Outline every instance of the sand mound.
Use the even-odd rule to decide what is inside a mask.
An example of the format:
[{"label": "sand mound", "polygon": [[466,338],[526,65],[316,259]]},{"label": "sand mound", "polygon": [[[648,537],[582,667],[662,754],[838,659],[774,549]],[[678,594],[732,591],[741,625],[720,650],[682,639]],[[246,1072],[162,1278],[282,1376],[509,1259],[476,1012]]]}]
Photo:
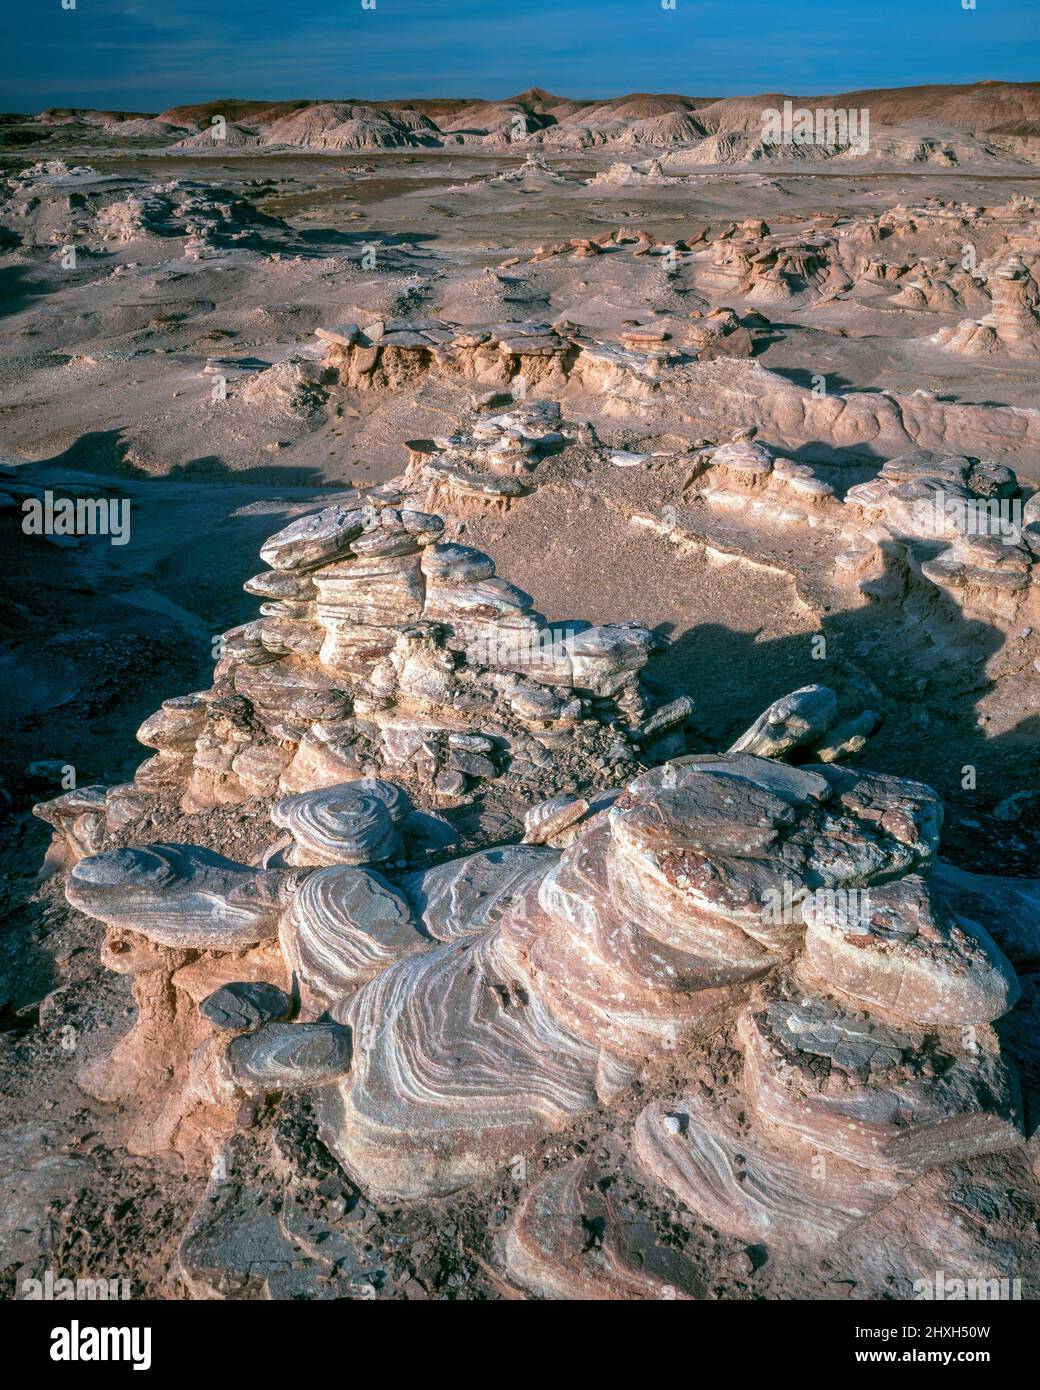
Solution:
[{"label": "sand mound", "polygon": [[223,127],[209,126],[176,142],[174,148],[185,149],[204,149],[211,148],[218,150],[228,147],[256,146],[260,144],[260,138],[256,132],[234,122],[229,122]]},{"label": "sand mound", "polygon": [[361,105],[329,102],[317,104],[278,118],[267,129],[262,142],[267,145],[289,145],[321,149],[363,149],[396,148],[420,142],[418,134],[437,135],[437,127],[426,117],[415,111],[393,112]]}]

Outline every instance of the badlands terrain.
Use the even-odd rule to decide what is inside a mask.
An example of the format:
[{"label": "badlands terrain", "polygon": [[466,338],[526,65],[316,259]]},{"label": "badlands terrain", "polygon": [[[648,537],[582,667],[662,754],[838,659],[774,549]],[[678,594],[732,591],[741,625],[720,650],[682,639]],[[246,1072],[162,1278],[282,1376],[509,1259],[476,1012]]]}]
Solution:
[{"label": "badlands terrain", "polygon": [[922,1279],[1019,1279],[1024,1298],[1040,1291],[1040,757],[1040,118],[1037,85],[981,84],[793,100],[870,111],[870,152],[763,144],[761,111],[785,98],[563,100],[537,89],[505,102],[214,102],[155,114],[55,110],[0,121],[0,517],[4,554],[0,1012],[0,1279],[8,1299],[42,1277],[130,1278],[135,1297],[357,1299],[884,1299],[912,1297]]}]

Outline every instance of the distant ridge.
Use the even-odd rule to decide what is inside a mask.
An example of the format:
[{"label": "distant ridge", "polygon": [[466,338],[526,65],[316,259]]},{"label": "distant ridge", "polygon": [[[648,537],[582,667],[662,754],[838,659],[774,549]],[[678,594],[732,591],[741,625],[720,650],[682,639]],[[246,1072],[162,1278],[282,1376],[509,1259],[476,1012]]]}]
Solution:
[{"label": "distant ridge", "polygon": [[[206,141],[193,138],[209,130],[215,117],[222,117],[239,145],[323,150],[530,146],[563,152],[609,147],[663,151],[694,165],[852,157],[848,151],[763,143],[764,111],[790,101],[795,108],[868,111],[871,157],[902,163],[972,164],[999,161],[1040,165],[1040,84],[982,80],[970,83],[868,89],[822,94],[763,93],[716,98],[672,93],[633,92],[600,99],[572,99],[536,86],[501,100],[454,97],[410,99],[312,98],[272,101],[228,97],[170,107],[156,115],[51,107],[30,119],[45,144],[51,127],[62,127],[61,139],[68,140],[76,128],[110,133],[113,139],[159,140],[168,146],[201,149]],[[31,129],[20,137],[22,143],[34,143]]]}]

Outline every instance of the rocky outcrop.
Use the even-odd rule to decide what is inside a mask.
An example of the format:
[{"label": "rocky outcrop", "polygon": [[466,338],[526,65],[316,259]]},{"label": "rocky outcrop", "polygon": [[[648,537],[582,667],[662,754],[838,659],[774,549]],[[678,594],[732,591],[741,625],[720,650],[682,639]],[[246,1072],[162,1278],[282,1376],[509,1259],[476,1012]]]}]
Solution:
[{"label": "rocky outcrop", "polygon": [[[285,222],[261,212],[238,193],[203,180],[178,178],[159,183],[134,178],[127,193],[127,179],[118,179],[87,166],[71,166],[54,159],[28,167],[6,183],[0,203],[0,220],[16,228],[20,239],[29,246],[75,245],[85,255],[96,254],[139,240],[183,240],[182,256],[188,261],[224,257],[232,250],[261,250],[272,239],[289,232]],[[125,274],[127,268],[120,266],[116,273]]]},{"label": "rocky outcrop", "polygon": [[[571,427],[564,434],[560,406],[554,400],[514,401],[510,395],[489,393],[494,403],[508,408],[477,415],[471,425],[448,438],[407,441],[409,464],[403,476],[403,487],[425,498],[424,505],[458,515],[489,510],[507,511],[515,500],[536,488],[539,459],[565,446],[575,434]],[[473,580],[491,578],[479,562],[469,562]],[[450,554],[439,567],[448,578],[452,569]],[[453,565],[458,572],[461,547]]]},{"label": "rocky outcrop", "polygon": [[738,1036],[745,1050],[745,1085],[750,1102],[762,1123],[818,1152],[832,1154],[861,1168],[914,1174],[972,1154],[1006,1148],[1018,1142],[1021,1120],[1017,1080],[1001,1060],[995,1036],[978,1028],[970,1037],[954,1037],[880,1023],[863,1010],[850,1011],[825,998],[780,999],[759,1010],[748,1010],[738,1022]]},{"label": "rocky outcrop", "polygon": [[[529,816],[529,833],[544,843],[495,849],[399,875],[386,835],[414,814],[392,785],[298,795],[275,821],[317,827],[357,806],[347,861],[255,870],[189,848],[151,847],[87,857],[69,874],[69,900],[109,924],[109,953],[133,973],[141,1016],[104,1071],[83,1078],[108,1098],[134,1096],[148,1118],[133,1138],[138,1147],[178,1145],[227,1133],[236,1104],[299,1088],[317,1097],[327,1146],[363,1190],[394,1199],[447,1193],[518,1161],[554,1131],[615,1104],[658,1057],[689,1057],[720,1036],[737,1048],[739,1092],[701,1088],[652,1100],[634,1123],[634,1155],[644,1174],[720,1232],[780,1250],[825,1248],[885,1208],[920,1174],[1020,1143],[1018,1082],[991,1025],[1015,1003],[1016,977],[992,938],[931,880],[942,809],[928,787],[824,764],[797,767],[737,753],[686,757],[644,774],[599,805],[560,799]],[[561,1167],[526,1193],[503,1243],[505,1266],[521,1285],[549,1297],[696,1297],[697,1272],[634,1230],[621,1188],[604,1199],[594,1230],[614,1232],[609,1243],[576,1242],[580,1229],[564,1212],[595,1209],[587,1163]],[[318,863],[330,860],[340,839],[325,828]]]},{"label": "rocky outcrop", "polygon": [[1006,354],[1015,357],[1040,357],[1040,308],[1037,283],[1021,256],[1014,256],[998,267],[989,281],[992,302],[990,312],[978,320],[967,319],[950,328],[940,330],[933,338],[934,342],[953,351],[970,355]]},{"label": "rocky outcrop", "polygon": [[715,238],[710,253],[701,253],[697,260],[697,285],[703,290],[740,296],[755,304],[785,303],[835,294],[851,287],[852,280],[841,262],[838,244],[833,235],[821,234],[804,238],[771,234],[765,224],[752,224]]},{"label": "rocky outcrop", "polygon": [[616,1168],[592,1157],[569,1161],[530,1185],[502,1241],[504,1263],[511,1279],[528,1292],[547,1299],[592,1301],[621,1300],[683,1300],[705,1296],[704,1279],[691,1257],[659,1240],[649,1217],[627,1195],[616,1176]]},{"label": "rocky outcrop", "polygon": [[[713,508],[765,527],[811,525],[835,537],[835,580],[855,585],[866,598],[882,600],[900,597],[914,588],[948,597],[962,614],[979,617],[1004,631],[1034,614],[1037,600],[1035,560],[1040,551],[1040,509],[1010,468],[992,460],[918,450],[891,458],[867,481],[849,486],[840,499],[822,467],[777,457],[772,449],[746,434],[727,444],[702,448],[693,455],[693,469],[684,486],[685,498],[701,498]],[[867,728],[841,732],[850,736],[872,732]]]},{"label": "rocky outcrop", "polygon": [[708,1100],[695,1090],[649,1105],[639,1117],[634,1130],[635,1159],[641,1168],[712,1227],[750,1243],[764,1243],[772,1249],[789,1245],[825,1247],[900,1193],[906,1183],[891,1175],[864,1170],[838,1158],[816,1163],[807,1148],[782,1142],[767,1125],[755,1125],[738,1103],[722,1104]]},{"label": "rocky outcrop", "polygon": [[[1034,561],[1040,546],[1031,528],[1031,506],[1024,499],[1015,474],[1005,466],[987,460],[936,456],[921,451],[888,460],[872,480],[851,487],[845,495],[845,508],[867,523],[838,562],[865,593],[882,595],[890,585],[916,577],[953,596],[965,613],[979,612],[1002,627],[1035,607]],[[900,571],[907,579],[893,578]]]},{"label": "rocky outcrop", "polygon": [[[688,712],[655,718],[639,673],[661,640],[640,624],[552,627],[522,591],[495,575],[491,557],[466,546],[444,543],[442,518],[415,509],[405,492],[390,487],[302,517],[268,540],[261,553],[271,568],[245,584],[261,601],[259,619],[224,635],[212,689],[169,700],[140,727],[139,739],[155,751],[130,784],[72,792],[36,809],[57,832],[50,867],[71,863],[147,813],[159,798],[174,798],[187,810],[258,799],[274,802],[275,821],[293,837],[285,862],[298,865],[377,861],[397,855],[393,816],[375,796],[365,814],[345,795],[293,797],[353,781],[362,799],[383,783],[358,781],[385,772],[408,782],[434,802],[451,805],[505,773],[540,787],[550,773],[550,751],[566,742],[576,755],[633,762],[672,739]],[[489,429],[491,452],[514,460],[531,456],[532,444],[512,420],[545,417],[545,411],[516,412]],[[415,450],[414,484],[425,489],[436,458]],[[444,828],[427,823],[425,850],[444,845]],[[381,835],[385,853],[373,854],[370,835]]]},{"label": "rocky outcrop", "polygon": [[[341,385],[352,390],[396,389],[415,384],[429,375],[501,390],[512,389],[559,396],[572,378],[579,381],[597,370],[598,363],[609,362],[614,370],[655,378],[662,369],[685,360],[710,361],[717,357],[749,357],[755,341],[731,309],[720,308],[701,318],[699,313],[666,330],[592,331],[561,320],[554,323],[518,322],[461,326],[426,320],[380,322],[363,327],[350,323],[316,330],[325,347],[325,363],[337,371]],[[568,243],[536,253],[536,262],[564,251],[594,255],[594,242],[575,246]],[[644,245],[649,251],[655,244],[648,240]]]}]

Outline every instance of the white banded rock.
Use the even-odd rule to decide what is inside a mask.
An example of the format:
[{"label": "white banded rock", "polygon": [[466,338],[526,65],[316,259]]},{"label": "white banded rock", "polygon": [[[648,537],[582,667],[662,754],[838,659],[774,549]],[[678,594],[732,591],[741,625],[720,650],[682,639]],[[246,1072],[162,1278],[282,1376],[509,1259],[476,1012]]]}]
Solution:
[{"label": "white banded rock", "polygon": [[470,633],[483,631],[488,625],[528,614],[532,606],[532,598],[509,582],[497,577],[474,580],[461,584],[448,580],[431,577],[427,580],[425,604],[421,612],[425,620],[448,624],[455,632]]},{"label": "white banded rock", "polygon": [[[462,895],[447,911],[423,906],[429,932],[452,934],[457,944],[419,953],[386,969],[333,1011],[355,1028],[356,1066],[340,1090],[343,1106],[328,1121],[328,1141],[355,1175],[398,1197],[452,1189],[505,1161],[526,1136],[528,1142],[591,1104],[601,1090],[612,1099],[643,1058],[721,1026],[746,996],[748,984],[793,950],[802,924],[771,929],[763,942],[744,929],[761,921],[761,890],[797,873],[806,885],[835,870],[828,839],[840,836],[850,875],[892,875],[915,859],[906,841],[931,852],[920,831],[935,821],[934,798],[926,789],[826,769],[826,775],[744,755],[685,759],[641,776],[608,809],[594,816],[563,854],[547,851],[501,905],[493,898],[495,924],[467,942],[464,915],[487,922],[487,895],[473,894],[472,859],[462,879],[450,865],[431,871],[430,880]],[[722,864],[732,884],[748,864],[758,868],[729,902],[705,892],[704,865]],[[898,810],[898,839],[872,820]],[[566,1101],[554,1087],[564,1064],[567,1070]],[[825,843],[819,867],[812,860],[817,838]],[[533,1101],[547,1086],[557,1101]]]},{"label": "white banded rock", "polygon": [[736,441],[716,447],[712,455],[712,468],[724,469],[738,481],[746,485],[768,477],[773,471],[773,454],[765,445],[749,441]]},{"label": "white banded rock", "polygon": [[234,1086],[250,1095],[263,1096],[277,1092],[307,1090],[333,1083],[349,1069],[351,1061],[351,1038],[349,1029],[330,1021],[294,1024],[266,1023],[257,1031],[237,1036],[228,1044],[225,1055],[225,1064]]},{"label": "white banded rock", "polygon": [[678,759],[636,779],[610,812],[613,840],[612,861],[623,865],[615,891],[638,920],[660,919],[665,936],[684,920],[696,924],[704,943],[714,942],[721,968],[755,973],[755,943],[770,951],[788,951],[801,937],[801,923],[782,910],[785,900],[798,901],[818,886],[862,885],[928,860],[937,842],[938,802],[930,789],[825,766],[803,769],[740,754],[699,755]]},{"label": "white banded rock", "polygon": [[[294,979],[305,1019],[328,1013],[343,1033],[311,1044],[310,1025],[265,1024],[227,1049],[211,1036],[201,1048],[186,1020],[184,1045],[194,1048],[188,1090],[168,1098],[168,1117],[225,1112],[237,1093],[258,1095],[287,1088],[318,1088],[323,1138],[336,1158],[369,1192],[405,1200],[447,1193],[492,1173],[595,1106],[614,1104],[654,1056],[732,1027],[744,1052],[745,1118],[699,1113],[696,1146],[677,1156],[669,1147],[691,1120],[666,1114],[669,1152],[645,1162],[708,1220],[743,1237],[818,1244],[831,1239],[913,1175],[938,1164],[1019,1142],[1016,1080],[987,1024],[890,1023],[828,997],[779,997],[822,969],[818,958],[792,965],[807,926],[796,908],[811,898],[827,922],[820,890],[875,888],[886,911],[876,926],[905,942],[934,933],[953,959],[935,953],[895,999],[923,1015],[929,988],[967,1019],[965,999],[984,1017],[1012,1002],[996,955],[956,924],[935,926],[925,884],[911,872],[930,865],[942,812],[932,791],[917,784],[827,765],[813,769],[732,753],[691,756],[644,773],[622,791],[589,800],[564,849],[526,844],[483,851],[390,881],[356,862],[406,858],[424,829],[402,789],[371,779],[284,799],[274,817],[297,836],[284,860],[324,865],[305,877],[229,865],[207,877],[193,851],[167,905],[160,874],[128,915],[122,874],[102,874],[102,891],[69,898],[105,919],[146,932],[158,918],[164,943],[233,951],[244,938],[212,923],[238,902],[228,875],[264,885],[264,940],[279,921],[279,962],[254,961],[260,980]],[[828,1156],[830,1187],[809,1211],[801,1149]],[[890,941],[884,940],[871,998],[890,1017]],[[171,963],[146,964],[149,998],[167,998]],[[531,1230],[528,1274],[553,1253]],[[857,1189],[843,1171],[851,1164],[869,1173]],[[769,894],[781,896],[785,911],[767,912]],[[566,1280],[580,1275],[563,1246]]]},{"label": "white banded rock", "polygon": [[594,825],[564,853],[560,861],[530,885],[518,909],[503,924],[503,949],[567,1029],[596,1043],[625,1063],[637,1063],[658,1050],[673,1048],[681,1038],[703,1035],[718,1027],[739,997],[730,987],[769,968],[772,960],[743,937],[745,959],[736,964],[731,956],[721,967],[710,944],[683,930],[685,922],[665,927],[658,918],[630,912],[611,890],[606,868],[610,837],[607,825]]},{"label": "white banded rock", "polygon": [[555,849],[567,849],[582,835],[623,795],[623,788],[615,788],[575,799],[566,793],[533,807],[526,813],[524,843],[545,844]]},{"label": "white banded rock", "polygon": [[1018,357],[1040,357],[1040,311],[1036,281],[1020,255],[1013,255],[992,272],[988,284],[991,294],[991,311],[980,319],[966,319],[952,327],[943,329],[934,335],[933,341],[953,350],[973,355],[1005,353]]},{"label": "white banded rock", "polygon": [[93,785],[70,791],[33,807],[33,814],[51,826],[55,834],[45,860],[43,874],[47,874],[73,865],[85,856],[95,854],[103,848],[106,830],[106,790],[103,786]]},{"label": "white banded rock", "polygon": [[428,579],[445,583],[471,583],[490,578],[495,574],[495,565],[491,557],[471,547],[452,543],[435,545],[424,552],[421,564],[422,572]]},{"label": "white banded rock", "polygon": [[317,721],[341,718],[351,713],[351,697],[333,675],[320,670],[291,668],[280,664],[257,667],[245,665],[235,668],[234,687],[237,693],[248,699],[262,720]]},{"label": "white banded rock", "polygon": [[282,954],[306,998],[319,1012],[330,1003],[349,994],[389,964],[432,944],[414,916],[409,900],[376,872],[344,865],[322,868],[304,878],[282,917],[279,932]]},{"label": "white banded rock", "polygon": [[[844,505],[862,518],[855,526],[856,536],[847,555],[838,559],[843,566],[862,571],[858,586],[871,597],[886,595],[886,569],[894,566],[908,578],[911,574],[944,589],[953,589],[960,607],[976,608],[1004,625],[1014,617],[1032,585],[1031,537],[1016,474],[1000,463],[961,456],[941,456],[920,450],[888,460],[873,478],[848,489]],[[859,547],[874,559],[855,558]],[[864,537],[863,520],[871,526]]]},{"label": "white banded rock", "polygon": [[506,845],[459,858],[426,870],[402,875],[398,883],[421,918],[425,929],[435,941],[446,942],[471,938],[494,926],[518,901],[529,883],[542,876],[558,857],[554,851],[540,847],[521,845]]},{"label": "white banded rock", "polygon": [[407,1199],[451,1192],[500,1167],[542,1135],[595,1105],[596,1048],[562,1030],[546,1007],[517,978],[514,966],[501,960],[498,932],[493,930],[474,942],[442,945],[388,967],[335,1014],[353,1029],[355,1055],[352,1073],[322,1099],[323,1138],[340,1162],[372,1193]]},{"label": "white banded rock", "polygon": [[589,809],[589,801],[583,797],[562,793],[555,797],[529,808],[524,817],[524,843],[544,844],[585,816]]},{"label": "white banded rock", "polygon": [[325,667],[361,676],[393,649],[399,626],[423,615],[425,589],[417,555],[349,559],[332,564],[317,572],[315,578],[318,595],[316,610],[317,621],[324,634],[320,655]]},{"label": "white banded rock", "polygon": [[[373,488],[356,507],[332,507],[293,522],[269,541],[263,552],[274,568],[247,581],[246,589],[261,599],[261,617],[223,634],[212,689],[169,700],[141,726],[139,738],[158,752],[134,774],[138,792],[162,798],[176,792],[185,811],[319,789],[385,770],[406,775],[429,788],[432,800],[454,802],[507,771],[514,755],[536,756],[522,726],[544,740],[569,734],[580,721],[618,716],[618,739],[639,743],[638,728],[653,718],[640,683],[640,670],[661,641],[638,623],[553,629],[531,606],[531,598],[495,574],[492,558],[467,546],[442,543],[444,520],[413,505],[399,486]],[[76,850],[66,836],[57,836],[55,854],[70,857],[104,848],[106,830],[99,817],[87,814],[81,825],[90,842]],[[496,438],[520,438],[521,420],[548,420],[558,409],[525,402],[496,426]],[[58,799],[48,814],[74,826],[73,806]],[[472,749],[456,741],[488,730],[491,748]],[[614,705],[583,705],[579,689]],[[539,425],[535,435],[544,443],[554,432]]]},{"label": "white banded rock", "polygon": [[261,573],[246,581],[243,586],[246,592],[266,600],[279,601],[283,600],[313,602],[316,593],[311,575],[305,572],[272,569]]},{"label": "white banded rock", "polygon": [[290,759],[289,751],[282,746],[270,744],[264,745],[253,744],[246,747],[231,758],[231,769],[248,795],[255,797],[270,797],[277,794],[280,777]]},{"label": "white banded rock", "polygon": [[827,1246],[901,1191],[910,1178],[882,1172],[869,1172],[831,1154],[823,1156],[806,1143],[750,1122],[738,1104],[687,1092],[669,1100],[654,1101],[639,1115],[632,1138],[637,1164],[706,1223],[724,1233],[777,1249]]},{"label": "white banded rock", "polygon": [[81,860],[69,874],[65,893],[71,906],[110,925],[136,931],[157,944],[173,948],[234,951],[276,936],[279,917],[296,883],[293,876],[282,871],[257,870],[196,846],[158,844],[109,851]]},{"label": "white banded rock", "polygon": [[461,688],[454,654],[446,649],[443,629],[437,624],[422,622],[409,625],[400,630],[387,660],[375,668],[369,678],[369,687],[380,694],[385,690],[404,708],[395,711],[382,721],[382,735],[389,751],[395,741],[390,729],[398,729],[410,721],[409,706],[424,713],[418,718],[412,717],[421,743],[421,731],[431,726],[429,711],[453,708]]},{"label": "white banded rock", "polygon": [[610,624],[588,627],[574,633],[567,640],[571,677],[569,683],[576,688],[590,691],[599,696],[614,696],[630,677],[640,670],[651,654],[660,649],[661,641],[655,634],[641,624]]},{"label": "white banded rock", "polygon": [[286,856],[291,863],[301,865],[371,864],[399,857],[403,848],[399,827],[411,811],[410,802],[401,788],[372,777],[349,783],[281,798],[271,809],[273,823],[289,832],[293,842]]},{"label": "white banded rock", "polygon": [[197,739],[205,726],[208,703],[204,694],[195,693],[165,700],[159,710],[145,720],[137,732],[137,740],[146,746],[162,750],[178,751],[183,750],[193,751]]}]

